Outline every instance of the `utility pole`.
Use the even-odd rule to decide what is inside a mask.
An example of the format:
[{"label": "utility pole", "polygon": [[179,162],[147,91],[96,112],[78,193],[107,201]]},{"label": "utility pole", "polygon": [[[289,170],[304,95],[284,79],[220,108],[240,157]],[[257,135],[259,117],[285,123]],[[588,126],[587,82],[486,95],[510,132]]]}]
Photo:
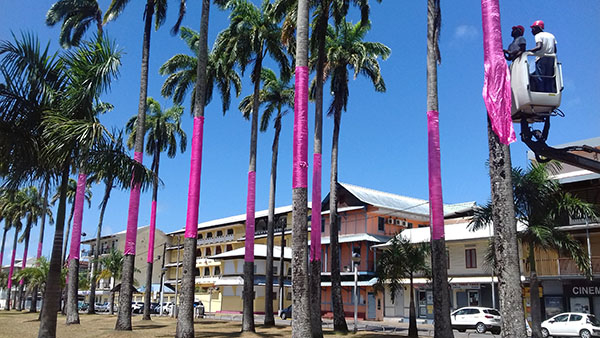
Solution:
[{"label": "utility pole", "polygon": [[163,252],[162,259],[161,270],[160,293],[160,302],[159,306],[160,316],[163,316],[163,312],[164,292],[164,283],[165,269],[165,265],[166,247],[167,243],[165,242],[163,245]]}]

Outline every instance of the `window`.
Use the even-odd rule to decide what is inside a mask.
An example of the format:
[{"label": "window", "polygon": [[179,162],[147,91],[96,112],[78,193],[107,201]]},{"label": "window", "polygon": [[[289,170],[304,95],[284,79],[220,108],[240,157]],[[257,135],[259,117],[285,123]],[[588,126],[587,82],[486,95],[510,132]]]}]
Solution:
[{"label": "window", "polygon": [[273,299],[277,299],[278,297],[278,296],[277,292],[273,292],[272,300]]},{"label": "window", "polygon": [[418,228],[428,227],[427,226],[429,225],[423,224],[418,224]]},{"label": "window", "polygon": [[286,300],[292,300],[292,293],[290,292],[288,292],[286,296]]},{"label": "window", "polygon": [[215,255],[217,255],[221,253],[222,251],[221,246],[217,246],[215,251]]},{"label": "window", "polygon": [[217,230],[216,236],[219,237],[223,236],[223,233],[220,229],[218,232]]},{"label": "window", "polygon": [[199,248],[197,248],[196,251],[196,256],[198,257],[202,257],[202,250]]},{"label": "window", "polygon": [[210,274],[210,269],[209,267],[205,267],[204,270],[204,276],[209,276]]},{"label": "window", "polygon": [[466,249],[465,252],[466,268],[477,268],[477,262],[476,253],[476,249]]},{"label": "window", "polygon": [[226,247],[226,251],[230,251],[234,249],[233,248],[231,244],[227,244]]},{"label": "window", "polygon": [[227,229],[227,235],[233,235],[234,233],[233,229]]},{"label": "window", "polygon": [[321,231],[322,233],[325,232],[325,219],[321,219]]},{"label": "window", "polygon": [[210,247],[207,247],[205,251],[205,256],[211,256],[211,251]]},{"label": "window", "polygon": [[384,231],[385,229],[385,218],[383,217],[378,217],[378,231]]},{"label": "window", "polygon": [[199,240],[203,239],[203,235],[204,234],[200,233],[197,235],[197,239]]},{"label": "window", "polygon": [[218,267],[217,265],[214,269],[214,274],[215,276],[219,276],[221,273],[219,265]]},{"label": "window", "polygon": [[291,276],[292,274],[292,268],[290,267],[288,267],[287,276]]},{"label": "window", "polygon": [[212,232],[208,232],[206,236],[206,238],[212,238],[213,237]]},{"label": "window", "polygon": [[582,315],[571,314],[569,321],[571,322],[580,321],[582,319]]},{"label": "window", "polygon": [[199,276],[200,274],[200,270],[199,268],[195,268],[194,273],[195,273],[194,276]]},{"label": "window", "polygon": [[563,314],[565,315],[559,315],[553,318],[555,322],[567,322],[569,315],[567,314]]},{"label": "window", "polygon": [[413,228],[413,223],[409,222],[408,221],[407,226],[410,230],[411,229]]}]

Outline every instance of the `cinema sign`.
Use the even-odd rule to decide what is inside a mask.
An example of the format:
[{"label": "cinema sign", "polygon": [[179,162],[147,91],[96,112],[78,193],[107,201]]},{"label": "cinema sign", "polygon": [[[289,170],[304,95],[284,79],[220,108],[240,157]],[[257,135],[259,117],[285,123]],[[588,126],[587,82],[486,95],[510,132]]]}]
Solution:
[{"label": "cinema sign", "polygon": [[572,284],[564,285],[564,292],[566,296],[573,297],[599,296],[600,296],[600,284],[596,283],[588,283],[585,282],[581,283],[576,283]]}]

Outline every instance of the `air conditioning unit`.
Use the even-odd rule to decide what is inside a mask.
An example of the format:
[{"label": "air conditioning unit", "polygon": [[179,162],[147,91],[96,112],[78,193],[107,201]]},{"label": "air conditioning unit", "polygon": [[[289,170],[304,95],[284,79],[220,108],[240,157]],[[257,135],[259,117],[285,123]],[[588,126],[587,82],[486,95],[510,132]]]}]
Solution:
[{"label": "air conditioning unit", "polygon": [[390,224],[394,224],[394,219],[390,217],[389,219],[388,217],[387,223]]},{"label": "air conditioning unit", "polygon": [[402,225],[402,220],[398,219],[396,219],[395,222],[396,225]]}]

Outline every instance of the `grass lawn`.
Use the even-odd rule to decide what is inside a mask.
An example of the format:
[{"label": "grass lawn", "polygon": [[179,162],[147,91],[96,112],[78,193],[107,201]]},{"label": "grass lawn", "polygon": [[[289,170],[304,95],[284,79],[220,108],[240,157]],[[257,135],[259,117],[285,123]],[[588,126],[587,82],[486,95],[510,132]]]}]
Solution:
[{"label": "grass lawn", "polygon": [[[57,324],[57,337],[76,338],[101,338],[174,337],[176,326],[176,319],[162,317],[153,317],[151,321],[142,321],[140,316],[132,317],[133,331],[113,331],[117,316],[103,315],[94,315],[80,314],[81,325],[65,325],[65,317],[59,314]],[[282,326],[267,328],[257,325],[255,334],[241,334],[241,323],[206,319],[196,319],[195,324],[196,337],[213,337],[217,338],[238,337],[291,337],[291,326]],[[38,314],[20,313],[13,311],[0,311],[0,338],[22,338],[37,337],[39,327]],[[389,336],[388,334],[366,333],[362,332],[355,335],[349,334],[348,336],[367,338]],[[325,329],[324,334],[329,337],[336,335],[330,330]]]}]

